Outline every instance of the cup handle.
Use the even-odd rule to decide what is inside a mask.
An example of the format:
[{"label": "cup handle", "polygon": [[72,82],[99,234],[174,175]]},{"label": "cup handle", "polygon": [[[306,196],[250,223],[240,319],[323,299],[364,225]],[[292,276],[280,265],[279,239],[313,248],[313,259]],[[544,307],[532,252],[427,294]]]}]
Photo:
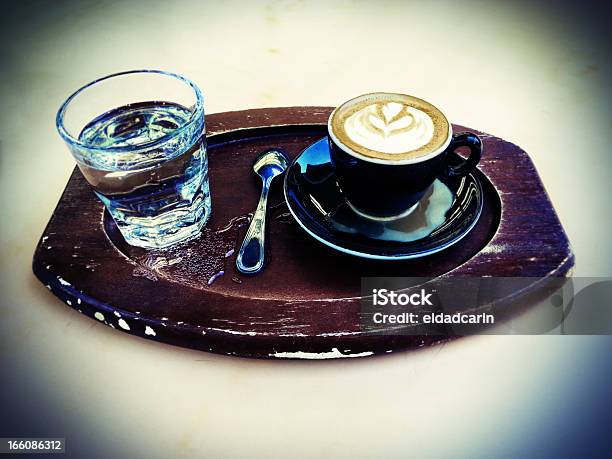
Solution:
[{"label": "cup handle", "polygon": [[474,169],[480,160],[482,152],[482,141],[478,136],[472,133],[466,132],[454,136],[449,147],[449,151],[453,152],[460,147],[469,147],[470,153],[467,159],[461,161],[461,163],[456,165],[450,165],[447,167],[446,174],[449,177],[455,177],[467,175],[468,173]]}]

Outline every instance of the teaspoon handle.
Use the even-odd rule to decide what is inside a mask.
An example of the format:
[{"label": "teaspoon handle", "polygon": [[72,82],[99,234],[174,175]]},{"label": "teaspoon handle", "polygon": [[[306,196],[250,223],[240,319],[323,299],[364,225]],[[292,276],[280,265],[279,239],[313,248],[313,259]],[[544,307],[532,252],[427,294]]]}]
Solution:
[{"label": "teaspoon handle", "polygon": [[258,272],[263,268],[265,255],[265,225],[267,201],[268,193],[271,180],[269,179],[263,181],[262,189],[258,205],[248,229],[244,240],[238,253],[236,260],[236,267],[241,273],[248,274],[253,274]]}]

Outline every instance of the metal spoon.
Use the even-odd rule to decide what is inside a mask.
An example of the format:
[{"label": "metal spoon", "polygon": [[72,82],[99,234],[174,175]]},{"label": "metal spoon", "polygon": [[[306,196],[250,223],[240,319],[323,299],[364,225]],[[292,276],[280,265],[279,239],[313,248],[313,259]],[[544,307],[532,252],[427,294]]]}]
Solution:
[{"label": "metal spoon", "polygon": [[248,274],[254,274],[262,270],[264,264],[265,252],[265,223],[267,200],[270,184],[275,177],[282,174],[287,168],[289,160],[285,152],[279,149],[272,149],[262,152],[256,159],[253,166],[254,172],[261,177],[263,183],[259,202],[250,224],[244,240],[236,258],[236,267],[241,273]]}]

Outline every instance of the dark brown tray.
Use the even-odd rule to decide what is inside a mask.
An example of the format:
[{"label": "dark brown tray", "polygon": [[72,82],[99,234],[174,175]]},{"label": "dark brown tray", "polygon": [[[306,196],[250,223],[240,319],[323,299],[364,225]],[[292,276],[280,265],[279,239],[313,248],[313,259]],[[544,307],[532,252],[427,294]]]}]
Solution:
[{"label": "dark brown tray", "polygon": [[[270,198],[269,262],[262,274],[244,277],[235,270],[233,250],[240,244],[250,212],[256,207],[260,184],[250,171],[254,155],[269,147],[283,147],[293,158],[314,141],[324,136],[331,107],[299,107],[250,110],[215,114],[207,116],[209,162],[213,207],[212,217],[201,238],[166,251],[147,251],[126,245],[102,206],[76,168],[35,251],[33,272],[53,293],[73,308],[112,327],[142,337],[191,348],[244,357],[327,358],[364,356],[423,346],[441,341],[436,336],[408,336],[362,333],[359,320],[361,276],[516,276],[540,278],[564,276],[573,264],[573,257],[565,234],[528,155],[517,146],[496,137],[481,133],[486,150],[480,165],[484,190],[484,211],[472,233],[451,248],[426,258],[397,262],[384,262],[360,259],[337,253],[311,239],[292,220],[283,201],[280,181],[274,185]],[[540,288],[535,280],[523,293],[532,294]],[[464,129],[454,126],[455,133]]]}]

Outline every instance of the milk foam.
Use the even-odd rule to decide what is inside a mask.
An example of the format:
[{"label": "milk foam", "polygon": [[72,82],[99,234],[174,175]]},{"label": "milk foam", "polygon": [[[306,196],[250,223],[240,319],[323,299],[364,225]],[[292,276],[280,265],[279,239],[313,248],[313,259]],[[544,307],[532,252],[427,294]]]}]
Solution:
[{"label": "milk foam", "polygon": [[399,154],[415,150],[427,144],[432,140],[434,133],[434,122],[428,114],[416,108],[394,101],[380,101],[364,107],[349,116],[344,122],[344,129],[347,137],[357,144],[374,151],[391,154]]}]

